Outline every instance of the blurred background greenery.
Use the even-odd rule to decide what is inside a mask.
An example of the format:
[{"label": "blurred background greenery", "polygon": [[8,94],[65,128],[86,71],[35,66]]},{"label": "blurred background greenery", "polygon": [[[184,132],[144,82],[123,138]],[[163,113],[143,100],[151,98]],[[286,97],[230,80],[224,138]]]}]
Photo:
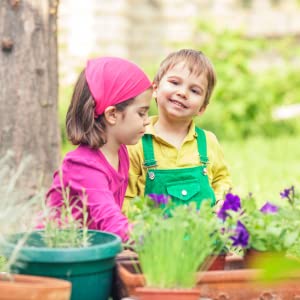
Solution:
[{"label": "blurred background greenery", "polygon": [[[256,37],[247,37],[242,31],[224,30],[217,29],[207,22],[198,22],[194,33],[201,32],[201,39],[195,38],[191,44],[175,44],[171,46],[174,50],[182,48],[194,48],[202,51],[209,57],[216,69],[218,81],[210,103],[204,116],[196,119],[197,124],[202,128],[213,131],[219,139],[223,147],[226,159],[231,171],[235,191],[242,195],[252,192],[256,195],[256,200],[263,203],[267,200],[276,202],[280,201],[279,192],[286,187],[293,185],[299,186],[300,178],[300,170],[299,166],[300,156],[300,117],[282,118],[277,116],[273,113],[280,107],[300,103],[300,86],[299,67],[295,60],[299,58],[300,48],[297,36],[286,36],[280,39],[268,39]],[[59,106],[63,154],[71,148],[66,137],[64,122],[73,87],[69,85],[60,85]],[[273,64],[267,66],[257,63],[257,59],[265,56],[274,55],[280,57],[280,64]],[[152,79],[159,65],[159,61],[150,62],[141,64]],[[156,106],[154,100],[149,115],[156,114]]]}]

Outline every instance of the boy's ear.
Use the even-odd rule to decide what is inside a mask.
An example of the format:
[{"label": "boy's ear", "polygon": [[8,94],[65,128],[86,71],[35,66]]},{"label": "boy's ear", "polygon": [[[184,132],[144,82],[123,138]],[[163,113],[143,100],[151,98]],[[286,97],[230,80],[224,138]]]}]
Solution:
[{"label": "boy's ear", "polygon": [[200,109],[198,113],[197,112],[197,116],[201,116],[205,111],[207,106],[205,106],[203,105]]},{"label": "boy's ear", "polygon": [[105,109],[104,114],[105,119],[110,125],[114,125],[116,123],[117,119],[117,111],[115,106],[110,106]]}]

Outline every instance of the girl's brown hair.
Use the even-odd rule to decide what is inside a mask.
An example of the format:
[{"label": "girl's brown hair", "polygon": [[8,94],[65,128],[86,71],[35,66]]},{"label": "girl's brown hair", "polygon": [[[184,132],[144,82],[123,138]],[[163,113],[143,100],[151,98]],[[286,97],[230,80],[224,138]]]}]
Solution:
[{"label": "girl's brown hair", "polygon": [[159,82],[166,73],[169,70],[179,63],[184,62],[189,68],[191,73],[199,77],[203,72],[207,77],[208,84],[204,104],[204,106],[207,106],[216,83],[216,75],[213,66],[207,57],[200,51],[195,50],[191,49],[181,49],[181,50],[171,53],[161,62],[160,67],[154,79],[153,83],[159,86]]},{"label": "girl's brown hair", "polygon": [[[75,86],[66,118],[66,127],[68,139],[75,145],[84,144],[88,145],[92,148],[97,149],[106,143],[106,125],[103,113],[95,119],[94,113],[95,103],[88,86],[85,76],[85,70],[83,70],[79,76]],[[115,106],[118,111],[124,111],[126,107],[132,103],[135,99],[129,99],[116,105]]]}]

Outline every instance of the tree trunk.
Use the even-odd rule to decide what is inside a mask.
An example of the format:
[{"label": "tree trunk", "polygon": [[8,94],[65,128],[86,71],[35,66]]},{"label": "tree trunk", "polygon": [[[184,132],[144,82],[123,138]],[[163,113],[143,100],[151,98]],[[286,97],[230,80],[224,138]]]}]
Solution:
[{"label": "tree trunk", "polygon": [[58,0],[0,0],[0,103],[0,159],[9,150],[13,150],[15,165],[19,164],[24,157],[31,156],[30,165],[20,178],[20,187],[30,190],[49,185],[53,171],[59,166],[60,140],[57,105],[58,91],[57,56],[57,14]]}]

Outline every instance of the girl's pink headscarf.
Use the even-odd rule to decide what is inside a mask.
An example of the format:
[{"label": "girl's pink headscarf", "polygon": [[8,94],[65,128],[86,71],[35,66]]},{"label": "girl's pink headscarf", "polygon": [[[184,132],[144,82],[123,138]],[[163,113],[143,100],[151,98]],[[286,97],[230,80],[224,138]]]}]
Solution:
[{"label": "girl's pink headscarf", "polygon": [[95,109],[95,117],[101,115],[107,107],[112,106],[137,96],[146,90],[151,86],[151,82],[142,70],[138,66],[133,63],[123,59],[115,57],[101,57],[103,58],[90,59],[87,63],[85,74],[88,85],[96,104]]}]

